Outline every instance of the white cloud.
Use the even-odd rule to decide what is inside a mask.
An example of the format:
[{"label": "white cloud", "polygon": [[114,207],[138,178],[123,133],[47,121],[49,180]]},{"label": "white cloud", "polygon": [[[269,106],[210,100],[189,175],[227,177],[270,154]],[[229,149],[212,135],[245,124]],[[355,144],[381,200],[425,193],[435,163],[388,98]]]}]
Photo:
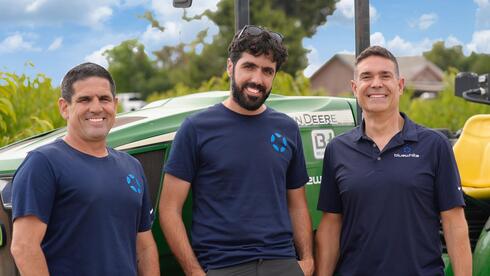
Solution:
[{"label": "white cloud", "polygon": [[25,37],[26,36],[19,33],[17,33],[5,38],[4,40],[0,42],[0,53],[10,53],[20,51],[40,51],[41,49],[33,46],[33,42],[26,39]]},{"label": "white cloud", "polygon": [[338,11],[342,16],[348,19],[353,19],[355,15],[354,6],[354,0],[342,0],[336,3],[336,12]]},{"label": "white cloud", "polygon": [[96,27],[99,27],[103,22],[107,20],[112,16],[113,12],[111,8],[107,6],[101,6],[103,7],[99,7],[92,12],[88,17],[88,21],[89,25]]},{"label": "white cloud", "polygon": [[379,17],[379,13],[378,15],[377,11],[374,6],[370,5],[369,10],[370,16],[370,20],[372,21],[376,21]]},{"label": "white cloud", "polygon": [[490,28],[490,5],[488,0],[474,0],[478,7],[476,11],[476,25],[477,29],[481,30],[482,29],[486,29]]},{"label": "white cloud", "polygon": [[206,17],[198,21],[196,19],[189,22],[183,22],[177,19],[174,21],[168,20],[161,26],[165,28],[163,32],[148,25],[144,33],[141,35],[140,40],[149,51],[158,50],[164,45],[175,45],[179,43],[188,43],[192,41],[196,38],[197,33],[208,28],[208,34],[204,41],[209,44],[212,40],[212,37],[218,33],[218,27]]},{"label": "white cloud", "polygon": [[489,2],[488,0],[474,0],[475,3],[480,7],[488,6]]},{"label": "white cloud", "polygon": [[454,36],[452,35],[450,35],[445,41],[445,46],[447,47],[451,47],[459,45],[463,45],[463,43]]},{"label": "white cloud", "polygon": [[[208,34],[204,41],[208,43],[212,42],[212,37],[218,33],[218,28],[212,21],[205,17],[200,20],[183,21],[182,17],[184,13],[183,9],[173,8],[171,0],[152,0],[151,3],[152,10],[154,11],[155,17],[166,30],[162,32],[155,28],[148,26],[145,31],[141,36],[141,41],[149,51],[160,49],[164,45],[175,45],[179,43],[188,43],[195,39],[198,32],[208,29]],[[202,14],[205,10],[209,10],[213,11],[217,10],[217,4],[220,0],[202,0],[198,1],[194,1],[191,7],[186,9],[187,16],[191,17],[195,15]]]},{"label": "white cloud", "polygon": [[173,41],[178,40],[180,34],[182,30],[177,22],[167,22],[162,26],[165,28],[163,32],[156,28],[154,28],[150,25],[147,26],[146,30],[141,37],[143,43],[148,44],[160,43],[164,41]]},{"label": "white cloud", "polygon": [[434,13],[431,13],[427,14],[423,14],[418,18],[414,20],[413,20],[409,23],[410,27],[414,28],[418,28],[421,30],[425,30],[427,29],[435,23],[438,19],[438,15]]},{"label": "white cloud", "polygon": [[431,40],[427,38],[421,41],[417,42],[413,42],[407,41],[397,35],[391,40],[387,42],[387,48],[394,54],[398,56],[406,56],[421,55],[423,52],[431,50],[433,43],[437,40]]},{"label": "white cloud", "polygon": [[321,67],[322,63],[318,61],[322,60],[321,59],[318,50],[313,46],[306,46],[305,48],[309,51],[307,55],[307,58],[309,62],[308,66],[306,67],[304,71],[304,76],[309,77]]},{"label": "white cloud", "polygon": [[63,38],[62,37],[59,37],[55,38],[48,48],[48,51],[53,51],[58,49],[62,46],[63,40]]},{"label": "white cloud", "polygon": [[41,6],[45,4],[47,0],[36,0],[34,1],[26,7],[26,12],[30,13],[32,12],[36,12]]},{"label": "white cloud", "polygon": [[[325,63],[323,62],[318,62],[322,60],[322,59],[318,50],[313,46],[305,46],[306,49],[310,51],[307,55],[307,58],[309,62],[308,66],[305,68],[304,72],[303,72],[305,76],[309,78],[313,74]],[[338,52],[335,54],[340,54],[355,55],[355,52],[351,50],[344,49],[344,50]],[[330,57],[329,59],[326,60],[330,60]]]},{"label": "white cloud", "polygon": [[485,53],[489,54],[490,52],[490,30],[481,30],[483,31],[478,31],[474,32],[472,38],[471,42],[467,45],[467,47],[470,52]]},{"label": "white cloud", "polygon": [[384,46],[386,42],[383,34],[379,32],[374,32],[370,37],[370,44],[373,45]]},{"label": "white cloud", "polygon": [[72,23],[92,27],[100,27],[106,20],[112,16],[113,10],[139,4],[143,5],[148,1],[142,0],[98,0],[94,1],[80,0],[72,0],[68,1],[64,0],[18,0],[14,1],[4,0],[0,0],[0,23],[5,26],[33,26],[37,27],[47,25],[58,25],[66,23]]},{"label": "white cloud", "polygon": [[[151,0],[151,8],[155,14],[155,19],[159,21],[161,26],[165,28],[163,32],[148,25],[146,29],[140,36],[140,40],[149,52],[160,49],[165,45],[171,46],[181,43],[188,43],[195,39],[197,34],[201,31],[208,29],[208,34],[204,41],[209,44],[212,40],[212,37],[218,33],[218,27],[209,18],[204,17],[200,20],[183,21],[182,17],[184,13],[183,9],[174,8],[171,1]],[[195,15],[200,14],[207,10],[216,11],[219,0],[201,0],[199,1],[193,1],[192,6],[186,9],[187,16],[191,17]]]},{"label": "white cloud", "polygon": [[145,6],[151,1],[149,0],[119,0],[120,5],[123,7],[130,7],[141,6]]},{"label": "white cloud", "polygon": [[103,54],[108,50],[110,50],[114,48],[116,46],[109,44],[111,45],[107,45],[98,50],[97,50],[90,54],[85,57],[84,60],[88,62],[92,62],[100,65],[107,69],[108,65],[108,62],[106,56]]},{"label": "white cloud", "polygon": [[[336,8],[333,14],[329,19],[329,22],[334,23],[339,23],[343,24],[348,23],[353,23],[354,17],[355,17],[354,0],[341,0],[336,3]],[[379,14],[377,12],[376,8],[371,5],[369,6],[370,20],[375,22],[379,18]]]}]

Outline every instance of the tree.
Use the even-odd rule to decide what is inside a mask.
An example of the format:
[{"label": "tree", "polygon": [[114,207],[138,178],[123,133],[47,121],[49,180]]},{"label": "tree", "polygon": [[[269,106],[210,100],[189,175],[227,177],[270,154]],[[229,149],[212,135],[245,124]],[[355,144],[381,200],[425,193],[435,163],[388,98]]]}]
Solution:
[{"label": "tree", "polygon": [[117,85],[118,92],[140,92],[144,98],[151,93],[157,91],[169,89],[171,85],[165,71],[158,68],[158,67],[153,60],[152,62],[146,53],[144,46],[136,40],[129,40],[121,43],[121,44],[106,52],[109,63],[109,69]]},{"label": "tree", "polygon": [[58,112],[57,100],[60,95],[59,89],[52,86],[51,81],[52,80],[41,74],[33,78],[23,75],[18,75],[11,73],[0,72],[0,146],[8,144],[21,139],[59,127],[64,126],[65,122]]},{"label": "tree", "polygon": [[[304,76],[300,71],[294,76],[284,72],[278,72],[275,77],[271,93],[282,95],[299,96],[304,96],[323,95],[322,90],[311,90],[309,79]],[[203,82],[198,88],[192,88],[180,83],[179,83],[171,89],[162,93],[154,93],[147,98],[148,102],[189,94],[207,91],[228,91],[230,88],[229,78],[226,72],[220,77],[213,77],[207,81]]]},{"label": "tree", "polygon": [[472,52],[470,56],[465,56],[462,49],[462,45],[458,45],[446,48],[443,41],[439,41],[434,43],[431,50],[423,53],[424,57],[426,58],[441,68],[442,70],[447,71],[451,68],[457,69],[459,71],[465,71],[474,72],[478,74],[490,73],[490,55],[486,54]]},{"label": "tree", "polygon": [[465,59],[464,63],[463,70],[460,71],[465,71],[474,72],[478,74],[483,74],[490,73],[490,55],[486,54],[480,54],[472,52],[470,56]]},{"label": "tree", "polygon": [[456,71],[451,69],[446,75],[444,80],[445,84],[444,88],[435,99],[421,99],[419,98],[411,99],[411,91],[406,91],[400,101],[400,110],[408,114],[409,117],[416,122],[430,128],[442,128],[449,129],[454,132],[462,128],[467,119],[473,115],[480,114],[490,114],[490,106],[481,104],[473,103],[467,101],[454,95],[454,82]]},{"label": "tree", "polygon": [[[306,56],[307,50],[302,47],[302,40],[306,37],[310,37],[315,34],[317,27],[325,23],[327,16],[333,13],[336,0],[312,0],[308,1],[294,0],[287,1],[277,0],[264,0],[262,1],[250,1],[250,20],[251,24],[264,26],[278,32],[283,34],[285,38],[285,43],[288,48],[289,59],[282,69],[288,73],[294,75],[297,71],[302,70],[306,67],[307,63]],[[213,21],[219,28],[220,32],[215,38],[212,44],[204,47],[212,47],[215,49],[219,49],[218,56],[226,57],[228,43],[230,42],[235,32],[234,27],[234,0],[223,0],[219,2],[217,12],[212,12],[208,11],[204,14]]]},{"label": "tree", "polygon": [[[126,42],[108,52],[109,58],[109,70],[116,76],[120,88],[141,91],[145,91],[144,95],[148,95],[146,91],[164,91],[178,84],[194,89],[199,88],[202,82],[222,75],[226,68],[227,48],[235,32],[234,25],[234,0],[221,0],[216,11],[206,11],[202,14],[189,19],[184,13],[184,20],[192,20],[206,16],[218,26],[219,30],[218,34],[213,37],[213,41],[208,44],[203,41],[207,34],[207,30],[202,31],[191,44],[181,44],[174,46],[165,46],[160,50],[153,52],[157,59],[153,62],[149,62],[139,55],[141,46],[135,41]],[[288,60],[282,69],[292,75],[308,66],[306,56],[307,50],[302,47],[302,40],[315,34],[317,27],[326,22],[326,17],[334,11],[335,0],[311,0],[307,1],[295,0],[286,1],[274,0],[264,0],[262,1],[250,1],[250,16],[252,24],[264,26],[272,30],[282,33],[285,37],[284,42],[288,48],[289,56]],[[165,31],[148,11],[143,17],[150,21],[155,28]],[[159,79],[160,83],[155,81],[154,86],[146,87],[141,83],[143,79],[150,80]],[[202,46],[200,53],[196,50],[198,45]],[[152,76],[159,74],[158,78]],[[134,49],[139,49],[135,54]]]},{"label": "tree", "polygon": [[424,57],[431,61],[444,71],[446,71],[451,67],[461,70],[466,66],[464,62],[466,58],[463,53],[462,46],[459,45],[447,48],[445,46],[444,41],[439,41],[434,43],[431,50],[423,53]]}]

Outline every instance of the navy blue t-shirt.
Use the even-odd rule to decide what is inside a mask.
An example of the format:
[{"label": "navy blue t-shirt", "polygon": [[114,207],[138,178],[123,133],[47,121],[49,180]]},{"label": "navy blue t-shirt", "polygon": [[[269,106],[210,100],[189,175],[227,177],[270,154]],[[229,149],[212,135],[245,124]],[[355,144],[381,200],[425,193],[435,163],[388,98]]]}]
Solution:
[{"label": "navy blue t-shirt", "polygon": [[440,225],[440,212],[464,205],[459,176],[450,143],[442,134],[415,124],[403,114],[405,122],[402,131],[395,135],[381,153],[373,141],[363,133],[362,127],[358,127],[351,131],[335,138],[328,144],[325,152],[323,173],[318,208],[321,212],[342,213],[342,227],[340,245],[340,258],[336,269],[337,275],[443,275],[443,264],[439,233]]},{"label": "navy blue t-shirt", "polygon": [[60,139],[52,143],[30,152],[15,174],[13,181],[13,220],[23,216],[34,215],[47,224],[47,229],[41,245],[47,262],[50,275],[137,275],[136,254],[136,234],[151,229],[151,204],[148,197],[143,169],[137,160],[127,154],[110,149],[108,156],[99,158],[77,151]]},{"label": "navy blue t-shirt", "polygon": [[184,122],[175,137],[169,159],[165,168],[166,172],[192,184],[193,205],[192,246],[199,261],[205,270],[226,267],[258,259],[270,259],[289,258],[295,256],[292,231],[287,202],[287,190],[302,187],[308,180],[298,125],[288,116],[268,108],[259,115],[246,116],[233,112],[220,103],[198,114],[188,117]]}]

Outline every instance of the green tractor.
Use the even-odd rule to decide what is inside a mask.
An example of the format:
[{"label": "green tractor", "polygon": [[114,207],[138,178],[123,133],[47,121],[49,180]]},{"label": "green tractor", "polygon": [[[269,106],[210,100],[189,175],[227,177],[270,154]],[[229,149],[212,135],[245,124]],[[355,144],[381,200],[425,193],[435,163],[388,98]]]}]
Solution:
[{"label": "green tractor", "polygon": [[[163,177],[163,167],[167,159],[175,134],[185,117],[222,101],[227,97],[229,92],[222,91],[201,93],[163,100],[151,103],[140,110],[117,115],[116,123],[108,138],[109,146],[127,152],[137,158],[142,164],[148,181],[148,185],[153,206],[157,209]],[[490,123],[490,115],[477,115],[468,120],[459,138],[453,146],[461,175],[467,206],[465,210],[470,230],[470,237],[473,253],[474,275],[490,275]],[[327,143],[334,137],[355,127],[357,111],[354,99],[326,97],[300,97],[271,95],[267,101],[267,105],[292,117],[299,124],[308,172],[310,178],[306,189],[309,208],[315,230],[320,220],[321,214],[316,208],[322,172],[323,155]],[[0,276],[19,275],[9,250],[12,230],[11,213],[11,180],[14,173],[29,151],[63,137],[67,130],[63,128],[39,135],[4,147],[0,151]],[[162,233],[157,218],[152,229],[158,246],[162,275],[182,275],[181,269],[170,251]],[[470,90],[481,91],[478,79],[470,84],[479,88],[469,88],[469,84],[459,76],[456,83],[456,91]],[[188,227],[191,221],[192,200],[188,199],[183,210],[184,221]],[[453,275],[448,256],[445,250],[443,257],[446,263],[446,275]]]},{"label": "green tractor", "polygon": [[[461,178],[466,204],[465,212],[469,228],[470,241],[473,254],[473,275],[478,276],[490,275],[490,114],[481,114],[470,117],[466,122],[459,137],[453,147]],[[490,104],[489,85],[490,79],[488,74],[480,76],[473,73],[462,72],[457,75],[455,85],[455,95],[469,101],[484,104]],[[453,273],[446,254],[445,256],[446,266],[446,275],[453,275]]]},{"label": "green tractor", "polygon": [[[146,174],[153,207],[157,209],[163,177],[163,167],[167,159],[175,134],[185,117],[213,105],[221,102],[228,97],[229,92],[207,92],[163,100],[151,103],[140,110],[117,115],[115,126],[109,134],[108,141],[110,147],[128,152],[140,161]],[[308,203],[315,228],[320,220],[321,214],[316,208],[322,172],[323,157],[325,148],[329,140],[338,135],[353,128],[356,124],[356,104],[354,99],[326,97],[300,97],[271,95],[266,103],[270,107],[287,114],[299,124],[310,179],[306,188]],[[12,230],[11,213],[11,180],[14,173],[29,151],[63,137],[67,130],[63,128],[39,135],[7,146],[0,149],[0,192],[1,196],[0,219],[1,234],[0,239],[0,276],[19,275],[9,250]],[[162,234],[158,220],[156,220],[152,229],[159,251],[161,270],[163,275],[183,275],[180,267],[173,256]],[[184,222],[188,227],[191,221],[191,200],[188,199],[183,210]]]}]

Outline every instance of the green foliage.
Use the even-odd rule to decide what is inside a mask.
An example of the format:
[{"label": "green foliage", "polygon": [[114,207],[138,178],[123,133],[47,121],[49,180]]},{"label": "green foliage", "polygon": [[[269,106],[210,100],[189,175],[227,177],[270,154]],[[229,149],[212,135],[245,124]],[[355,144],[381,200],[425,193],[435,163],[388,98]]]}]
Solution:
[{"label": "green foliage", "polygon": [[447,128],[454,132],[462,128],[466,120],[470,117],[477,114],[486,114],[490,113],[490,106],[468,102],[458,97],[454,96],[454,81],[456,72],[453,70],[445,76],[445,86],[435,99],[422,99],[418,98],[412,99],[413,92],[409,90],[401,97],[400,104],[400,110],[406,113],[414,121],[427,127],[434,128]]},{"label": "green foliage", "polygon": [[[263,26],[283,34],[285,38],[284,42],[288,48],[289,56],[288,62],[284,65],[283,70],[293,75],[298,71],[303,70],[307,65],[307,61],[306,56],[307,50],[302,47],[302,40],[306,37],[311,37],[316,31],[317,27],[325,23],[327,16],[333,13],[335,5],[335,0],[312,0],[308,1],[294,0],[289,1],[273,0],[265,0],[261,1],[250,1],[250,20],[251,24]],[[227,48],[235,33],[234,0],[222,0],[218,3],[218,7],[215,12],[207,11],[203,13],[219,27],[219,32],[214,38],[212,44],[204,44],[203,52],[197,58],[206,61],[212,60],[224,65],[227,55]],[[207,79],[212,76],[220,75],[225,65],[209,67]]]},{"label": "green foliage", "polygon": [[[310,89],[310,84],[309,79],[304,76],[303,74],[298,72],[294,77],[287,73],[283,72],[278,72],[275,77],[272,89],[272,93],[284,95],[304,96],[313,95],[320,95],[324,94],[320,90],[316,91]],[[172,97],[181,96],[189,94],[207,91],[226,91],[230,89],[229,78],[226,72],[220,77],[213,77],[207,81],[201,83],[200,87],[196,88],[192,88],[182,83],[177,84],[173,88],[162,93],[154,93],[149,96],[147,100],[149,102]]]},{"label": "green foliage", "polygon": [[183,83],[177,83],[173,88],[161,93],[153,93],[147,98],[147,102],[150,102],[158,100],[190,94],[207,91],[221,91],[229,89],[228,78],[227,73],[223,73],[222,77],[213,77],[208,80],[201,83],[200,87],[196,88],[190,87]]},{"label": "green foliage", "polygon": [[128,40],[106,52],[106,56],[108,57],[109,65],[108,69],[111,73],[117,86],[118,93],[125,92],[139,92],[145,99],[151,92],[158,91],[169,89],[171,86],[165,70],[160,70],[156,64],[156,61],[151,61],[146,53],[143,45],[136,40]]},{"label": "green foliage", "polygon": [[324,95],[321,90],[311,90],[310,85],[309,79],[299,72],[294,76],[281,71],[276,74],[272,89],[272,93],[283,95],[296,96],[303,96]]},{"label": "green foliage", "polygon": [[439,41],[434,43],[431,50],[423,53],[424,57],[431,61],[445,71],[454,68],[458,70],[463,72],[465,71],[474,72],[478,74],[490,73],[490,55],[477,53],[472,52],[470,56],[465,56],[462,49],[462,46],[458,45],[451,47],[446,48],[443,41]]},{"label": "green foliage", "polygon": [[[200,32],[194,40],[188,44],[181,43],[175,46],[166,46],[159,50],[154,52],[156,59],[152,60],[145,54],[143,46],[135,40],[127,41],[107,52],[109,59],[109,70],[114,76],[120,92],[128,92],[132,91],[141,92],[144,99],[152,93],[164,91],[175,95],[180,93],[184,90],[191,91],[200,90],[200,85],[205,81],[216,77],[220,78],[225,70],[228,53],[227,49],[235,32],[234,0],[220,0],[216,11],[206,11],[202,14],[190,18],[184,13],[183,20],[192,20],[207,17],[218,26],[219,31],[211,43],[205,43],[204,39],[207,37],[207,30]],[[318,26],[325,24],[327,16],[333,13],[336,0],[311,0],[307,1],[295,0],[286,1],[278,0],[264,0],[262,1],[250,1],[250,20],[251,24],[264,26],[274,31],[282,33],[285,37],[284,42],[288,48],[289,58],[282,68],[286,72],[293,75],[307,67],[306,51],[303,47],[302,42],[305,37],[310,37],[315,33]],[[162,31],[166,31],[149,11],[141,17],[149,21],[153,27]],[[174,92],[169,92],[170,88]]]},{"label": "green foliage", "polygon": [[40,74],[33,78],[23,75],[18,75],[11,73],[0,72],[0,146],[6,145],[15,141],[65,125],[65,122],[58,112],[57,100],[60,94],[59,89],[52,87],[51,80],[44,75]]},{"label": "green foliage", "polygon": [[486,54],[480,54],[472,52],[470,56],[466,58],[463,68],[463,69],[459,71],[465,71],[474,72],[478,74],[481,74],[490,73],[490,55]]}]

